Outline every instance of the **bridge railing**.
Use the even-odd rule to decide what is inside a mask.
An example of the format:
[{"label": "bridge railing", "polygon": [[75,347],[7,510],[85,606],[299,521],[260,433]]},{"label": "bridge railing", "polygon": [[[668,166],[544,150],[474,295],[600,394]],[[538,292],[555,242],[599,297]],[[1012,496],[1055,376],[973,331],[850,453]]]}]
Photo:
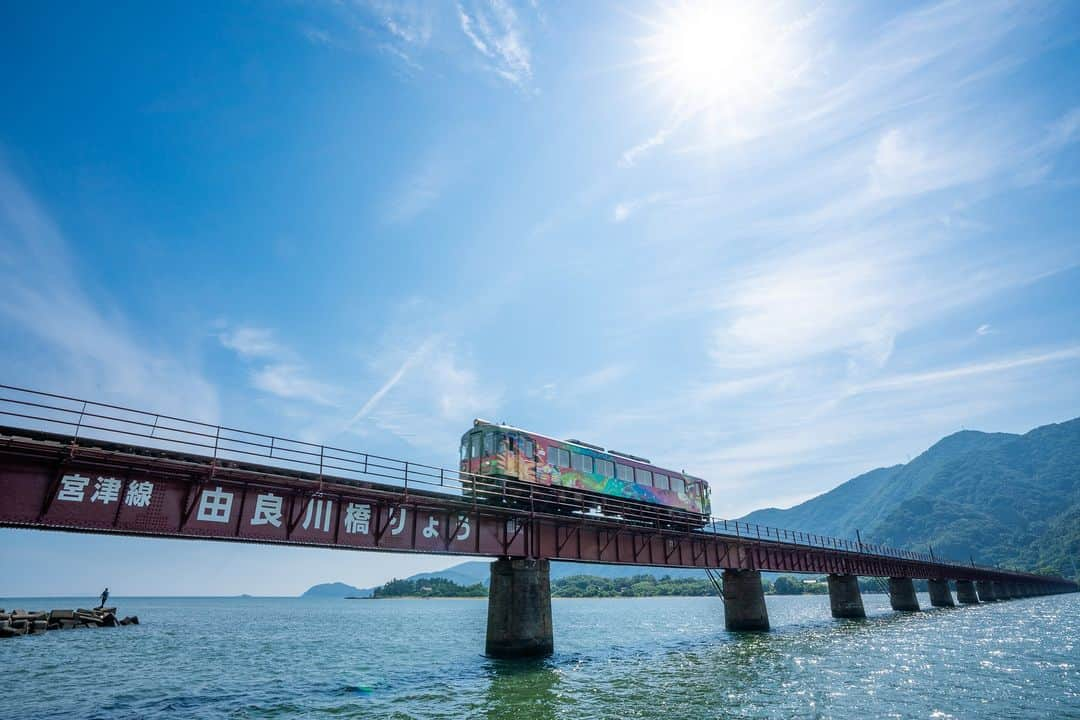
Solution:
[{"label": "bridge railing", "polygon": [[210,458],[216,464],[236,463],[265,465],[277,472],[288,471],[311,473],[335,482],[372,483],[413,491],[433,492],[454,495],[473,504],[497,504],[515,511],[612,520],[633,526],[692,531],[923,562],[957,565],[932,555],[853,540],[718,518],[705,519],[661,507],[606,497],[601,515],[594,498],[565,489],[465,472],[347,449],[55,394],[0,384],[0,425],[7,425],[6,418],[15,422],[20,429],[56,434],[73,438],[73,442],[97,440]]}]

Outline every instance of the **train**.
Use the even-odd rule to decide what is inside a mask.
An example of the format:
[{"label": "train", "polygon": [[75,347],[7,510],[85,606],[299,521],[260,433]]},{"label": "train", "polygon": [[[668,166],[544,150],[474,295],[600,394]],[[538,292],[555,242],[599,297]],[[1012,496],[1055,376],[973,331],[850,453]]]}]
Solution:
[{"label": "train", "polygon": [[512,426],[477,419],[461,439],[459,468],[465,478],[481,476],[465,483],[465,494],[481,501],[523,506],[527,504],[537,510],[561,514],[584,514],[615,518],[632,523],[696,529],[705,526],[711,515],[710,487],[702,478],[656,466],[645,458],[573,439],[560,440]]}]

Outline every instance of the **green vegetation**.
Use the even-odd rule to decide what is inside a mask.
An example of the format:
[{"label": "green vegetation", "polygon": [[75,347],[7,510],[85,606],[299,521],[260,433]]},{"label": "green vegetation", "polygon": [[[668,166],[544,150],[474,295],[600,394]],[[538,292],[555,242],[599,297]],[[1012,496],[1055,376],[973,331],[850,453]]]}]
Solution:
[{"label": "green vegetation", "polygon": [[584,597],[638,597],[661,596],[705,596],[716,595],[716,590],[703,572],[700,578],[672,578],[666,575],[659,578],[649,575],[640,575],[618,578],[606,578],[589,575],[576,575],[552,581],[552,596],[557,597],[579,598]]},{"label": "green vegetation", "polygon": [[1024,435],[964,431],[947,437],[907,464],[871,471],[811,500],[787,510],[767,509],[748,514],[745,521],[853,539],[858,528],[866,541],[926,552],[930,546],[939,557],[1048,573],[1080,578],[1080,452],[1080,418],[1064,423],[1040,427]]},{"label": "green vegetation", "polygon": [[[697,578],[643,575],[615,578],[608,578],[592,575],[575,575],[551,581],[552,596],[564,598],[595,598],[676,596],[689,597],[717,596],[716,590],[711,581],[703,573]],[[373,598],[479,598],[488,596],[487,587],[481,583],[463,585],[443,578],[427,578],[416,580],[393,580],[373,591]],[[828,594],[826,577],[804,579],[790,576],[780,576],[771,582],[763,581],[765,594],[782,595]],[[884,587],[882,580],[871,578],[860,578],[860,586],[864,592],[882,592]],[[925,580],[920,589],[925,592]]]},{"label": "green vegetation", "polygon": [[486,587],[481,583],[470,585],[461,585],[450,580],[439,578],[428,578],[419,580],[401,580],[395,579],[374,590],[372,597],[376,598],[429,597],[449,598],[470,597],[486,597],[488,593]]},{"label": "green vegetation", "polygon": [[766,594],[787,595],[818,594],[828,594],[827,583],[824,578],[809,581],[789,576],[780,576],[771,583],[764,583]]}]

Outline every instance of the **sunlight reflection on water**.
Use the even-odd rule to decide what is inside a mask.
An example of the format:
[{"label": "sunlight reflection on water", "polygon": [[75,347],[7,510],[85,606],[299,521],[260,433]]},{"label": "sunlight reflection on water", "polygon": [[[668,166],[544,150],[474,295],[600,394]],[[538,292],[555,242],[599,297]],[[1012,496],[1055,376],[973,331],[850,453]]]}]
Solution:
[{"label": "sunlight reflection on water", "polygon": [[[0,664],[9,671],[0,717],[185,718],[189,716],[243,718],[331,717],[506,718],[921,717],[1080,717],[1080,673],[1076,666],[1080,595],[1039,598],[910,614],[892,613],[884,596],[866,595],[866,621],[833,621],[825,597],[769,597],[772,633],[738,636],[725,632],[720,601],[707,598],[592,599],[556,600],[553,607],[557,654],[550,659],[520,663],[482,657],[486,609],[484,600],[366,601],[274,599],[117,599],[121,612],[139,614],[143,625],[112,630],[58,632],[0,642]],[[0,602],[33,608],[71,605],[54,599]]]}]

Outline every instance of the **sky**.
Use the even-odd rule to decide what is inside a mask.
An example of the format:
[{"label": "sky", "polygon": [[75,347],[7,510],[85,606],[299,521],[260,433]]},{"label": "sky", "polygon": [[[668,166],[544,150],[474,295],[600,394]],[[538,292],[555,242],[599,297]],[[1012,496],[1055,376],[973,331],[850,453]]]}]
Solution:
[{"label": "sky", "polygon": [[[452,467],[461,434],[476,416],[622,449],[707,478],[719,517],[796,504],[869,469],[908,461],[944,435],[963,429],[1018,432],[1080,416],[1080,6],[1070,2],[762,3],[631,2],[267,0],[247,3],[7,4],[0,18],[0,382]],[[338,580],[361,586],[455,564],[461,559],[0,530],[0,595],[94,594],[107,584],[115,594],[298,594],[314,583]]]}]

